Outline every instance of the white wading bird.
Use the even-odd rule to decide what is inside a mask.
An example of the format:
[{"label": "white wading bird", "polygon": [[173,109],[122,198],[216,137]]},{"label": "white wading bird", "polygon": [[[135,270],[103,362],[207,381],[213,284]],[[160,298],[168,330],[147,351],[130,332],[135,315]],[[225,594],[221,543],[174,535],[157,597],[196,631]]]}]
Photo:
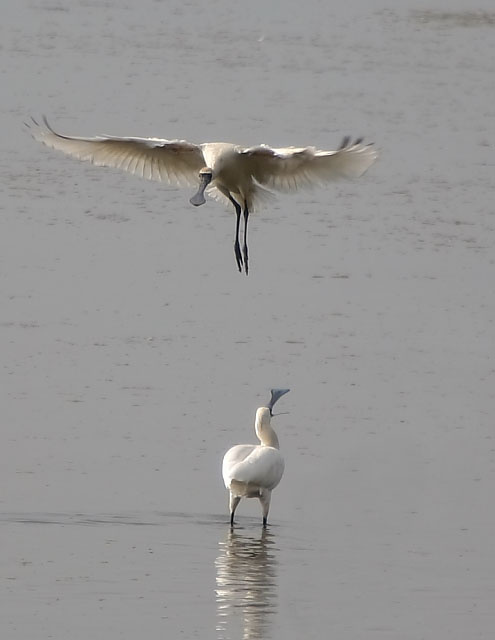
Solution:
[{"label": "white wading bird", "polygon": [[257,409],[255,421],[255,432],[261,443],[260,445],[245,444],[237,445],[229,449],[223,458],[222,473],[225,485],[230,492],[230,525],[234,526],[234,513],[242,497],[259,499],[261,504],[263,517],[263,526],[266,528],[272,490],[278,485],[282,477],[284,469],[284,460],[279,450],[279,443],[277,435],[271,425],[272,410],[274,405],[281,396],[287,393],[290,389],[272,389],[270,401],[266,407],[261,407]]},{"label": "white wading bird", "polygon": [[[164,181],[182,186],[195,186],[199,183],[199,191],[189,200],[193,205],[200,206],[206,202],[204,192],[219,200],[226,198],[234,206],[236,217],[234,251],[238,270],[248,272],[247,230],[249,213],[261,202],[274,196],[266,187],[281,191],[293,191],[318,185],[340,178],[358,178],[373,164],[378,155],[372,144],[362,144],[362,137],[352,142],[351,137],[345,137],[337,151],[317,151],[314,147],[296,148],[274,148],[264,145],[245,148],[231,143],[211,143],[195,144],[182,140],[171,140],[151,138],[100,136],[88,138],[62,135],[55,132],[43,116],[43,125],[39,125],[34,119],[28,125],[35,139],[50,147],[61,151],[80,160],[88,161],[98,166],[114,167],[151,180]],[[243,211],[244,221],[243,250],[241,254],[239,239],[240,216]]]}]

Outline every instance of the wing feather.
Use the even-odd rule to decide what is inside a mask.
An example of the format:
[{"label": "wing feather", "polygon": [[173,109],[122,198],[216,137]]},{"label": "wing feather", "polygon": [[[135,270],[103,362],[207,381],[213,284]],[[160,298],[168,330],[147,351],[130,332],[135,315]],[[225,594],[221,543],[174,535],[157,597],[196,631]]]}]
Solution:
[{"label": "wing feather", "polygon": [[31,129],[33,137],[47,146],[63,152],[80,160],[90,162],[97,166],[105,166],[121,169],[135,175],[151,180],[161,181],[165,180],[172,184],[197,186],[198,172],[205,164],[202,151],[200,146],[183,140],[170,140],[154,138],[99,136],[89,138],[61,135],[54,131],[44,117],[42,125],[38,124],[33,118],[31,124],[26,125]]},{"label": "wing feather", "polygon": [[235,445],[224,456],[222,471],[225,484],[228,489],[232,482],[243,484],[252,488],[256,487],[272,489],[279,484],[284,468],[284,461],[279,451],[275,448],[256,445]]},{"label": "wing feather", "polygon": [[349,138],[345,138],[337,151],[326,151],[318,150],[313,147],[297,148],[293,147],[283,148],[271,148],[265,145],[242,149],[241,154],[245,156],[250,173],[257,182],[264,186],[281,191],[293,191],[303,188],[308,188],[321,185],[327,182],[344,178],[356,178],[361,176],[374,162],[379,155],[372,144],[365,144],[359,139],[352,143]]}]

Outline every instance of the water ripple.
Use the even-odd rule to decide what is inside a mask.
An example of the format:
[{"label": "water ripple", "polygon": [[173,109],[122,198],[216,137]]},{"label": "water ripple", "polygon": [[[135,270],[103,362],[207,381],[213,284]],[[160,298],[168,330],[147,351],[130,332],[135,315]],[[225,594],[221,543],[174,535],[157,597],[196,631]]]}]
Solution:
[{"label": "water ripple", "polygon": [[273,617],[277,610],[278,590],[277,571],[278,561],[274,535],[263,529],[259,538],[240,534],[234,531],[229,531],[226,540],[219,542],[220,552],[215,562],[216,571],[217,631],[219,640],[241,637],[238,628],[242,628],[242,639],[260,639],[269,637],[269,631]]}]

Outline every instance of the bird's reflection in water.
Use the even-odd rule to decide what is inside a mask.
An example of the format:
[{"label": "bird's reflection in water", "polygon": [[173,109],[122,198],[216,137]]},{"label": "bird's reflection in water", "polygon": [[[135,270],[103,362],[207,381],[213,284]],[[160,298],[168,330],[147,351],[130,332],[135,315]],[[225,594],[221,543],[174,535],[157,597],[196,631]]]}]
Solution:
[{"label": "bird's reflection in water", "polygon": [[242,639],[268,639],[272,619],[277,609],[277,566],[275,537],[265,530],[253,537],[230,530],[226,540],[219,543],[220,551],[216,561],[217,640],[237,639],[241,637],[239,627],[243,630]]}]

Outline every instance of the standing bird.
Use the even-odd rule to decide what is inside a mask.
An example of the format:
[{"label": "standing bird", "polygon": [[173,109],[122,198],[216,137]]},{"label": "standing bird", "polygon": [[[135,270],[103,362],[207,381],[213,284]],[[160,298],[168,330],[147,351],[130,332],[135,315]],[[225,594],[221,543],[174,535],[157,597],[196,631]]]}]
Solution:
[{"label": "standing bird", "polygon": [[[43,124],[39,125],[34,119],[27,125],[35,139],[80,160],[88,161],[98,166],[114,167],[150,180],[165,181],[182,186],[199,184],[199,190],[189,201],[196,207],[205,203],[204,191],[217,200],[227,199],[234,206],[236,217],[234,252],[238,269],[248,274],[247,228],[249,215],[259,203],[274,196],[268,189],[288,192],[324,184],[335,179],[360,177],[375,161],[378,155],[372,144],[363,144],[362,137],[352,142],[351,137],[345,137],[337,151],[324,151],[309,147],[272,148],[264,144],[247,148],[235,144],[216,142],[195,144],[182,140],[170,140],[155,138],[121,137],[108,136],[84,137],[67,136],[56,133],[43,116]],[[239,240],[241,212],[244,219],[243,246],[242,253]]]},{"label": "standing bird", "polygon": [[222,472],[225,485],[230,492],[230,525],[234,526],[234,513],[242,497],[259,499],[261,504],[263,517],[263,526],[266,528],[272,490],[278,485],[282,477],[284,469],[284,460],[279,450],[279,443],[277,435],[271,425],[272,410],[274,405],[280,397],[287,393],[290,389],[272,389],[270,401],[267,406],[258,408],[256,413],[255,424],[255,432],[261,443],[260,445],[244,444],[234,446],[227,451],[223,459]]}]

